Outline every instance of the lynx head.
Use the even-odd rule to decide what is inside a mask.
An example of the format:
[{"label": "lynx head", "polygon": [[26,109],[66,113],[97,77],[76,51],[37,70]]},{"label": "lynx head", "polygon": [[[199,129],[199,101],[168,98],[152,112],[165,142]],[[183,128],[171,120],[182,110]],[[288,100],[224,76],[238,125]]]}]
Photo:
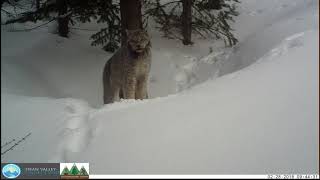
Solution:
[{"label": "lynx head", "polygon": [[127,34],[127,41],[129,48],[133,51],[137,53],[141,53],[145,51],[147,49],[151,47],[150,38],[147,32],[141,29],[136,29],[138,30],[126,30]]}]

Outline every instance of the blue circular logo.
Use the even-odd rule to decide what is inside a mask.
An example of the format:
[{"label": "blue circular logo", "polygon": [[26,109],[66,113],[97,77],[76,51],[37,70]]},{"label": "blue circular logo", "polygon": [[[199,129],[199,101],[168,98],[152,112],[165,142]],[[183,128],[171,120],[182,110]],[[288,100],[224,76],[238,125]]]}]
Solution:
[{"label": "blue circular logo", "polygon": [[9,179],[17,178],[20,175],[21,171],[20,167],[15,164],[8,164],[6,165],[2,168],[2,172],[3,176],[4,176]]}]

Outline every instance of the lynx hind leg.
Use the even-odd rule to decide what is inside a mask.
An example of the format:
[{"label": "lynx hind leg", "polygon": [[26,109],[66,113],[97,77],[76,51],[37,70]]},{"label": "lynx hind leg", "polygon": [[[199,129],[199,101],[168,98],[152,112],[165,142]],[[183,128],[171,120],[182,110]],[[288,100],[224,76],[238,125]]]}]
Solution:
[{"label": "lynx hind leg", "polygon": [[114,86],[109,80],[108,82],[104,82],[104,104],[107,104],[112,103],[116,101],[119,101],[119,94],[120,88],[116,86]]},{"label": "lynx hind leg", "polygon": [[120,100],[120,86],[113,86],[112,89],[112,94],[113,92],[112,96],[113,102],[121,101]]},{"label": "lynx hind leg", "polygon": [[120,87],[119,83],[112,82],[112,79],[111,74],[108,68],[108,63],[103,77],[103,96],[104,104],[107,104],[115,102],[120,100],[119,96],[120,94]]},{"label": "lynx hind leg", "polygon": [[136,99],[146,99],[148,98],[147,87],[147,79],[149,78],[145,77],[140,78],[137,82],[136,97]]},{"label": "lynx hind leg", "polygon": [[113,102],[113,98],[111,93],[110,90],[109,88],[109,90],[105,89],[104,90],[104,97],[103,95],[104,104],[108,104]]}]

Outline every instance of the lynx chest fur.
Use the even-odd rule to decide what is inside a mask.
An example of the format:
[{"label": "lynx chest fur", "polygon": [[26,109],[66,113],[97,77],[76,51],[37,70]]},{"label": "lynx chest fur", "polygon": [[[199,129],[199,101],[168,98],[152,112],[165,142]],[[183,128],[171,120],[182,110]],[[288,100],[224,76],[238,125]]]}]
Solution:
[{"label": "lynx chest fur", "polygon": [[103,75],[104,93],[104,103],[111,103],[117,101],[121,98],[130,99],[143,99],[147,98],[147,91],[149,75],[151,64],[151,50],[150,39],[148,35],[145,31],[141,30],[131,30],[127,32],[128,39],[127,44],[120,48],[108,61],[105,66]]}]

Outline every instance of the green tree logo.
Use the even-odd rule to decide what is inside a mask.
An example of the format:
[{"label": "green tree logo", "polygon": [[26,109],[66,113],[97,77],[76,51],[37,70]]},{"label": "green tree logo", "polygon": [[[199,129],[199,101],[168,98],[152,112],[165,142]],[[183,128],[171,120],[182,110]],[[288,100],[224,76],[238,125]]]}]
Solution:
[{"label": "green tree logo", "polygon": [[72,176],[73,178],[78,176],[79,178],[82,177],[88,177],[89,175],[85,167],[83,166],[82,165],[80,170],[79,170],[76,164],[77,163],[73,163],[73,164],[70,170],[69,170],[67,166],[64,166],[64,168],[62,172],[61,173],[61,177],[63,177],[63,178]]},{"label": "green tree logo", "polygon": [[79,175],[80,172],[76,165],[77,164],[73,164],[72,169],[71,167],[70,174],[73,175]]},{"label": "green tree logo", "polygon": [[80,173],[78,173],[82,176],[88,176],[88,174],[85,168],[84,167],[83,165],[80,170]]},{"label": "green tree logo", "polygon": [[70,172],[67,166],[65,166],[61,174],[62,175],[70,175]]}]

